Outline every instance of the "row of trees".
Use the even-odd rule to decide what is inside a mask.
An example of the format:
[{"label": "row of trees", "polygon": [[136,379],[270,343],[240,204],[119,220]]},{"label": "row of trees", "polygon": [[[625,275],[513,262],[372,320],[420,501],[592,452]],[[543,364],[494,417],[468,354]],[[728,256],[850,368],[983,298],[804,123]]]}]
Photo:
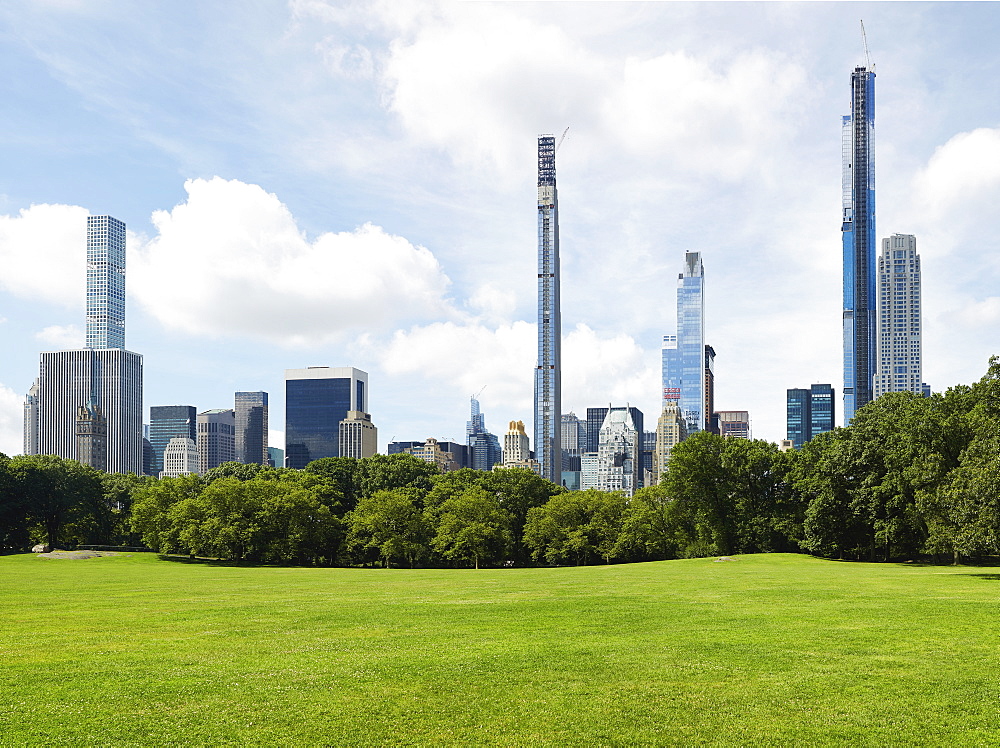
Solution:
[{"label": "row of trees", "polygon": [[320,459],[300,471],[229,463],[200,476],[160,479],[105,474],[54,456],[0,457],[0,546],[21,549],[42,538],[52,544],[146,544],[154,550],[244,561],[311,564],[456,565],[580,564],[775,551],[802,551],[830,557],[881,560],[932,556],[955,559],[1000,553],[1000,360],[993,358],[983,380],[926,398],[909,393],[888,393],[858,411],[851,425],[819,436],[798,451],[780,452],[774,444],[698,433],[675,447],[661,485],[644,488],[630,498],[594,490],[569,492],[522,469],[438,473],[435,467],[408,455]]}]

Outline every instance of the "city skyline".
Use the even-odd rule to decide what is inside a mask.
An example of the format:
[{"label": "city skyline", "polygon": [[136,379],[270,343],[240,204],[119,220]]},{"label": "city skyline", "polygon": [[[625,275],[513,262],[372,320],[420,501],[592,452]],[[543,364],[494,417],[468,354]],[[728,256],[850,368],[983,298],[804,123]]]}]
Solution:
[{"label": "city skyline", "polygon": [[[659,412],[659,342],[671,325],[670,285],[684,251],[701,252],[711,276],[705,323],[717,355],[715,409],[749,409],[756,436],[776,441],[784,436],[786,388],[840,380],[839,118],[850,109],[845,80],[864,59],[857,19],[864,16],[879,77],[878,238],[903,233],[919,236],[923,269],[924,378],[935,390],[976,379],[1000,343],[995,323],[1000,317],[1000,251],[988,221],[1000,187],[997,61],[982,51],[998,25],[989,6],[883,5],[610,6],[426,5],[432,12],[372,8],[335,11],[332,3],[263,3],[236,24],[221,10],[203,9],[198,29],[182,22],[194,5],[138,9],[116,3],[32,4],[13,1],[0,11],[6,35],[0,54],[18,75],[4,83],[5,172],[0,179],[0,347],[0,452],[20,452],[22,407],[42,350],[74,349],[84,344],[82,286],[86,215],[110,213],[129,225],[128,347],[144,353],[145,406],[188,402],[202,410],[231,407],[235,391],[272,392],[270,444],[283,445],[282,374],[285,368],[349,364],[370,372],[380,438],[460,438],[468,393],[487,385],[482,404],[495,423],[530,419],[536,349],[535,224],[528,212],[538,133],[570,130],[559,152],[562,245],[563,413],[609,402],[636,404],[650,419]],[[550,80],[523,69],[523,46],[540,39]],[[469,62],[458,70],[449,63],[460,53]],[[225,50],[204,42],[226,36]]]}]

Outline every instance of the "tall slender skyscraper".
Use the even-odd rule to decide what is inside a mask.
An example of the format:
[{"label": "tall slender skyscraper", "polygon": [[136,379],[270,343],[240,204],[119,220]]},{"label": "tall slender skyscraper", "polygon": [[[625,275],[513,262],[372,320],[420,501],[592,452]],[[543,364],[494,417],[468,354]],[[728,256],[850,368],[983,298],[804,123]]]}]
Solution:
[{"label": "tall slender skyscraper", "polygon": [[543,135],[538,138],[538,359],[535,375],[535,407],[534,418],[535,456],[540,464],[543,477],[557,484],[561,483],[562,462],[561,439],[561,331],[558,208],[555,161],[556,141],[552,135]]},{"label": "tall slender skyscraper", "polygon": [[256,464],[267,465],[269,460],[268,449],[268,393],[261,391],[253,392],[235,392],[235,413],[236,431],[235,435],[236,453],[236,461],[246,464]]},{"label": "tall slender skyscraper", "polygon": [[844,423],[848,424],[857,409],[871,401],[873,376],[875,371],[875,336],[876,320],[874,144],[875,106],[874,93],[875,73],[862,66],[854,69],[851,78],[852,102],[851,114],[842,118],[843,165],[842,180],[843,297]]},{"label": "tall slender skyscraper", "polygon": [[87,249],[86,348],[114,348],[123,349],[125,345],[125,223],[107,215],[87,217]]},{"label": "tall slender skyscraper", "polygon": [[[686,252],[683,272],[677,276],[677,334],[664,336],[662,351],[662,380],[664,401],[673,400],[678,402],[685,422],[688,435],[706,429],[711,415],[708,409],[706,385],[709,381],[707,370],[709,355],[705,343],[704,316],[704,268],[699,252]],[[714,362],[714,349],[710,357]]]},{"label": "tall slender skyscraper", "polygon": [[874,379],[874,398],[888,392],[910,391],[921,395],[924,389],[922,379],[921,298],[920,258],[916,250],[916,238],[912,235],[895,234],[882,240],[882,249],[878,262],[878,335],[876,345],[877,370]]}]

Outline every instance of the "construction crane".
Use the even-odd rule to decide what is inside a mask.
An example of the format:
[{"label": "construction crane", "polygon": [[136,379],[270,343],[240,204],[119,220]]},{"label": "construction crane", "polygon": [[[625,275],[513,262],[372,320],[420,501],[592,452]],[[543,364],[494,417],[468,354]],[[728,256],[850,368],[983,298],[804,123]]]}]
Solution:
[{"label": "construction crane", "polygon": [[477,393],[472,396],[472,400],[473,399],[478,401],[481,394],[485,389],[487,385],[484,385]]},{"label": "construction crane", "polygon": [[559,151],[558,150],[565,138],[570,128],[567,126],[561,136],[556,146],[556,151]]},{"label": "construction crane", "polygon": [[866,66],[869,71],[873,73],[875,72],[874,64],[872,64],[869,52],[863,19],[860,20],[861,26],[863,44],[866,61]]}]

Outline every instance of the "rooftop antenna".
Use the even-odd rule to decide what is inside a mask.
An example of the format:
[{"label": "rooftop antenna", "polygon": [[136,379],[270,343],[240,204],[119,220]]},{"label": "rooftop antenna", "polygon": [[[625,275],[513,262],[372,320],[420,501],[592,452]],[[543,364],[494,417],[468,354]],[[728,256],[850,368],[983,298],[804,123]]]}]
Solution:
[{"label": "rooftop antenna", "polygon": [[570,128],[567,126],[563,132],[556,146],[556,152],[563,142]]},{"label": "rooftop antenna", "polygon": [[869,52],[863,19],[859,22],[861,23],[862,38],[866,60],[866,65],[868,70],[873,73],[875,72],[874,64],[872,64]]}]

